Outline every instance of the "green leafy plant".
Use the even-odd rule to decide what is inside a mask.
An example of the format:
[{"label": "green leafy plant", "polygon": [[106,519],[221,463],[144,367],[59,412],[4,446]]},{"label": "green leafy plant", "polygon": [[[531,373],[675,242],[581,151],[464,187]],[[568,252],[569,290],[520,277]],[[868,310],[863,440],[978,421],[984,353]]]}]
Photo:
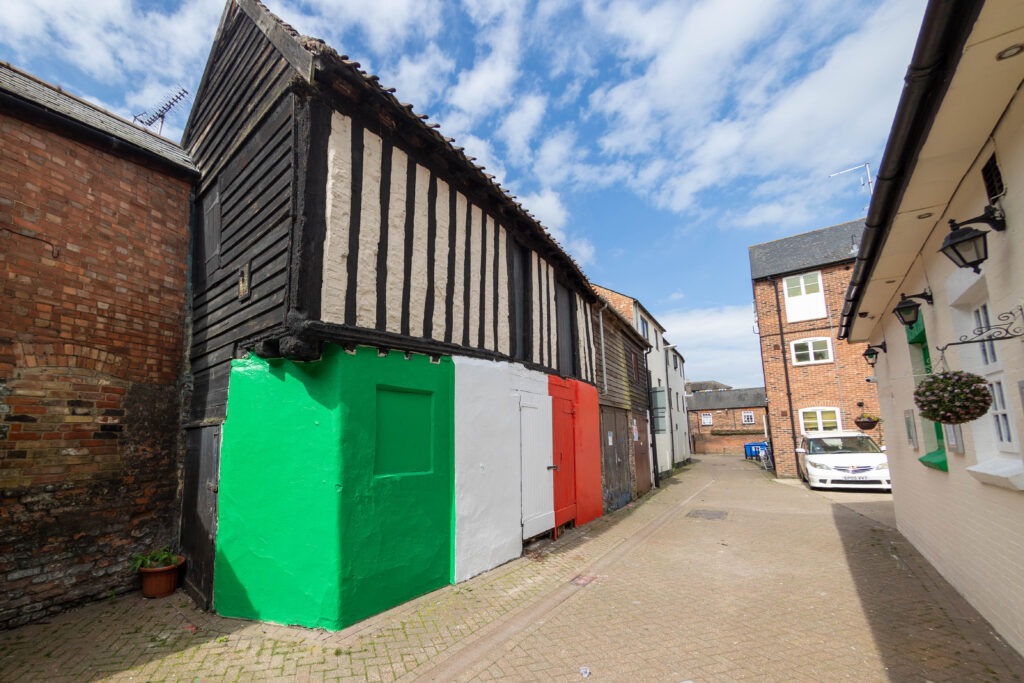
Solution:
[{"label": "green leafy plant", "polygon": [[986,379],[978,375],[958,370],[935,373],[926,377],[915,389],[914,400],[923,417],[934,422],[945,424],[961,424],[977,419],[987,412],[992,403],[992,396]]},{"label": "green leafy plant", "polygon": [[132,569],[137,570],[141,568],[148,568],[146,569],[172,566],[176,566],[180,561],[180,556],[167,546],[147,553],[136,554],[132,556]]},{"label": "green leafy plant", "polygon": [[880,416],[865,412],[864,412],[859,415],[855,417],[855,421],[870,421],[879,422],[879,423],[883,421]]}]

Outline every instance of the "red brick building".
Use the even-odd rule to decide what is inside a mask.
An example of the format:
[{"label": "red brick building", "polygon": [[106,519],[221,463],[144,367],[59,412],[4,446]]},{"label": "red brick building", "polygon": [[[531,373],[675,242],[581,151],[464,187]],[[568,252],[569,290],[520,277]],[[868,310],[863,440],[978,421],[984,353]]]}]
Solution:
[{"label": "red brick building", "polygon": [[766,407],[766,396],[764,387],[697,391],[687,395],[687,409],[693,454],[743,454],[745,443],[765,441]]},{"label": "red brick building", "polygon": [[[778,477],[797,477],[795,450],[801,432],[820,430],[855,429],[854,418],[865,412],[878,416],[879,410],[876,386],[866,380],[874,373],[863,357],[867,344],[838,343],[837,331],[845,297],[864,224],[863,219],[750,247],[749,252],[768,408],[771,441]],[[871,435],[881,441],[880,425]]]},{"label": "red brick building", "polygon": [[0,309],[0,588],[0,628],[20,624],[80,602],[131,588],[136,578],[128,567],[132,553],[176,542],[178,522],[180,392],[183,376],[189,196],[195,171],[181,148],[6,65],[0,64],[0,261],[4,304]]}]

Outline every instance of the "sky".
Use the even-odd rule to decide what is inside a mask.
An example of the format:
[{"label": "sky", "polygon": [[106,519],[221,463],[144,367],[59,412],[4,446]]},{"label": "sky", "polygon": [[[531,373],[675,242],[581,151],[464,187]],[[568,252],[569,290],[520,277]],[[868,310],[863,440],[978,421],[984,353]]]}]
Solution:
[{"label": "sky", "polygon": [[[748,246],[863,217],[869,201],[864,163],[875,173],[881,158],[924,11],[922,0],[266,0],[268,8],[305,35],[322,38],[436,123],[527,208],[573,256],[591,281],[639,299],[667,330],[666,337],[683,352],[689,380],[716,380],[738,388],[764,384],[754,320]],[[6,0],[0,16],[0,59],[124,117],[155,110],[180,87],[195,93],[225,4],[217,0]],[[189,96],[164,120],[162,135],[178,142],[192,102]]]}]

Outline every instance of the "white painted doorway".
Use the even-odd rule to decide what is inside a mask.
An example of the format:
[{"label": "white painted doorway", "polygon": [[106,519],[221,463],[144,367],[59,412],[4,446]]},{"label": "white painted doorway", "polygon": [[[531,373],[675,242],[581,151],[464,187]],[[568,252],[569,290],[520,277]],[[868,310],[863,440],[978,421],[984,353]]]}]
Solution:
[{"label": "white painted doorway", "polygon": [[552,435],[551,400],[549,396],[519,392],[522,478],[522,515],[523,539],[527,539],[554,528],[553,449]]}]

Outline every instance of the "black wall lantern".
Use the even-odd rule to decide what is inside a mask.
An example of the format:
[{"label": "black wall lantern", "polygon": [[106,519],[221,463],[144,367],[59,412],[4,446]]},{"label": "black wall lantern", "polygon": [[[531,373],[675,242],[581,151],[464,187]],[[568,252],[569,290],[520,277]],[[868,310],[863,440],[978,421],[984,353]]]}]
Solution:
[{"label": "black wall lantern", "polygon": [[963,221],[959,223],[952,219],[949,220],[951,230],[945,239],[940,251],[959,267],[964,268],[972,268],[975,273],[980,273],[980,265],[988,258],[987,237],[988,232],[964,226],[981,223],[985,224],[997,231],[1005,231],[1006,227],[1005,217],[1002,211],[991,205],[987,205],[980,216]]},{"label": "black wall lantern", "polygon": [[887,352],[887,346],[884,340],[880,345],[869,345],[866,349],[863,354],[862,354],[869,366],[873,367],[876,365],[880,352]]},{"label": "black wall lantern", "polygon": [[933,298],[930,291],[927,289],[918,294],[909,295],[901,294],[901,300],[893,310],[893,312],[903,325],[907,327],[911,327],[917,323],[920,313],[920,304],[912,300],[915,299],[921,299],[930,305],[933,304]]}]

